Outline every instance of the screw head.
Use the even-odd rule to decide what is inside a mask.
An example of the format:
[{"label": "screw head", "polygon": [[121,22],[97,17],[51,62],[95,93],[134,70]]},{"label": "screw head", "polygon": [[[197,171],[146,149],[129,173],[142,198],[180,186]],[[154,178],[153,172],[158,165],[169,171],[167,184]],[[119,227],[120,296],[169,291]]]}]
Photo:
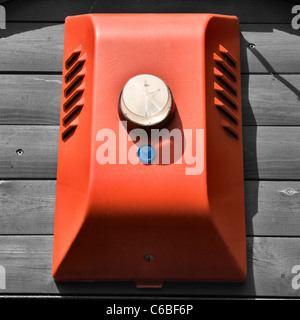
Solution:
[{"label": "screw head", "polygon": [[150,262],[154,261],[154,256],[150,254],[148,254],[144,256],[145,261]]},{"label": "screw head", "polygon": [[18,156],[19,154],[19,156],[24,154],[24,153],[23,149],[17,149],[16,152]]}]

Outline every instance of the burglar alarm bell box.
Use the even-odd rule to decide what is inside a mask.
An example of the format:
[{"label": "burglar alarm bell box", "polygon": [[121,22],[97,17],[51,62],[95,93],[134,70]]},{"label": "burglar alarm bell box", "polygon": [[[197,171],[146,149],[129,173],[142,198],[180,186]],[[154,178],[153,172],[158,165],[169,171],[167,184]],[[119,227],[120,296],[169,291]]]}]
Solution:
[{"label": "burglar alarm bell box", "polygon": [[90,14],[66,18],[63,64],[63,78],[58,157],[53,260],[53,275],[56,281],[134,281],[138,287],[159,287],[166,281],[243,281],[246,276],[246,260],[241,102],[239,35],[239,25],[237,17],[209,14]]}]

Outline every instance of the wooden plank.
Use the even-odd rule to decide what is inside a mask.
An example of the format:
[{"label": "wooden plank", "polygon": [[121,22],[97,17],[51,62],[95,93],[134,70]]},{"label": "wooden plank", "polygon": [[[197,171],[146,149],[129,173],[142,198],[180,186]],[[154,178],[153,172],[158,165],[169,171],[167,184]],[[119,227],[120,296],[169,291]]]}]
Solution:
[{"label": "wooden plank", "polygon": [[0,80],[0,124],[59,124],[59,118],[61,95],[61,75],[1,75]]},{"label": "wooden plank", "polygon": [[[29,124],[40,125],[44,124],[59,125],[59,117],[61,90],[61,75],[28,75],[2,75],[0,78],[0,124]],[[243,125],[278,125],[283,126],[300,125],[300,110],[299,106],[300,96],[300,75],[260,75],[252,74],[250,75],[242,74],[242,99]]]},{"label": "wooden plank", "polygon": [[[240,25],[241,33],[241,66],[242,72],[247,73],[259,72],[262,73],[293,73],[300,72],[300,63],[298,53],[300,50],[300,31],[292,28],[291,24],[285,25],[272,25],[264,24],[244,25]],[[255,45],[254,49],[251,44]]]},{"label": "wooden plank", "polygon": [[[56,179],[56,171],[58,135],[58,126],[10,126],[2,125],[0,128],[0,179],[42,179]],[[244,137],[244,156],[245,179],[276,180],[300,180],[300,127],[244,127]],[[25,153],[16,151],[20,149]]]},{"label": "wooden plank", "polygon": [[246,234],[249,236],[300,236],[300,181],[245,181],[245,200],[246,222]]},{"label": "wooden plank", "polygon": [[1,72],[5,72],[9,71],[16,72],[61,72],[62,67],[64,32],[64,24],[38,23],[7,23],[6,30],[0,30],[0,44],[1,48],[0,55],[0,68]]},{"label": "wooden plank", "polygon": [[300,176],[300,127],[254,127],[244,127],[243,133],[244,165],[245,178],[248,179],[271,180],[299,180]]},{"label": "wooden plank", "polygon": [[[0,43],[1,47],[0,58],[0,70],[3,72],[61,72],[62,67],[64,27],[64,24],[38,23],[7,23],[7,30],[0,30]],[[290,24],[274,24],[270,25],[266,24],[241,24],[241,65],[243,73],[251,73],[255,72],[264,73],[300,73],[300,66],[298,54],[300,50],[300,43],[299,30],[293,30]],[[249,48],[249,43],[253,43],[257,46],[253,49]]]},{"label": "wooden plank", "polygon": [[285,126],[300,125],[300,75],[281,75],[277,74],[273,75],[257,75],[253,74],[249,75],[244,74],[242,77],[242,103],[243,125]]},{"label": "wooden plank", "polygon": [[[300,182],[282,181],[245,181],[245,193],[246,227],[248,236],[300,236]],[[10,181],[0,181],[0,235],[31,235],[53,234],[53,229],[55,205],[55,193],[56,181],[42,180],[14,180]]]},{"label": "wooden plank", "polygon": [[53,234],[55,199],[56,181],[42,180],[31,180],[27,181],[23,180],[2,181],[0,183],[0,234]]},{"label": "wooden plank", "polygon": [[57,149],[58,147],[58,127],[48,126],[0,126],[0,135],[1,139],[0,144],[0,177],[19,178],[27,178],[31,179],[38,178],[56,178]]},{"label": "wooden plank", "polygon": [[2,294],[16,293],[29,294],[59,294],[63,295],[74,294],[120,295],[157,296],[186,296],[190,295],[197,296],[205,295],[214,296],[268,296],[293,297],[300,296],[300,289],[293,289],[291,283],[296,274],[292,274],[292,268],[300,263],[300,238],[247,238],[248,274],[247,281],[241,284],[233,283],[166,283],[162,289],[136,289],[133,282],[99,282],[93,283],[89,282],[75,283],[55,283],[51,275],[52,253],[52,236],[0,236],[0,249],[1,265],[6,269],[6,290],[0,290]]},{"label": "wooden plank", "polygon": [[187,13],[192,12],[205,13],[209,12],[232,15],[238,15],[240,22],[259,23],[269,23],[273,22],[282,23],[290,23],[291,19],[291,9],[295,3],[290,1],[274,0],[251,0],[232,0],[228,2],[220,0],[203,1],[193,0],[188,1],[180,0],[166,1],[168,0],[149,0],[145,1],[135,0],[125,0],[103,1],[87,0],[83,1],[79,0],[40,0],[38,5],[33,1],[25,1],[17,0],[5,4],[7,11],[7,20],[12,21],[64,21],[65,17],[69,15],[83,14],[90,12],[95,13],[99,12],[106,13],[110,12],[121,13],[138,13],[143,12],[150,13],[154,12],[161,13]]}]

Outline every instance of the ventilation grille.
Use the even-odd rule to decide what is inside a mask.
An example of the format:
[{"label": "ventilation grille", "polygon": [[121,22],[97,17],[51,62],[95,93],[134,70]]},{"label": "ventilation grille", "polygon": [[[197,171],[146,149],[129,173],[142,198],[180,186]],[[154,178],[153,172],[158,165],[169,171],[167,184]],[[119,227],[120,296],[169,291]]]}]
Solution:
[{"label": "ventilation grille", "polygon": [[215,92],[214,103],[217,108],[222,115],[221,124],[224,129],[232,136],[237,139],[239,138],[238,128],[239,122],[238,113],[239,105],[238,101],[237,82],[237,61],[230,53],[230,52],[221,45],[219,45],[219,51],[213,54],[214,62],[214,88]]},{"label": "ventilation grille", "polygon": [[64,82],[64,98],[63,109],[64,115],[62,120],[64,128],[62,134],[62,138],[65,142],[73,135],[78,125],[78,117],[84,105],[85,76],[86,72],[85,66],[86,58],[86,53],[82,54],[82,48],[80,45],[70,56],[65,63],[65,68],[66,72],[63,80]]}]

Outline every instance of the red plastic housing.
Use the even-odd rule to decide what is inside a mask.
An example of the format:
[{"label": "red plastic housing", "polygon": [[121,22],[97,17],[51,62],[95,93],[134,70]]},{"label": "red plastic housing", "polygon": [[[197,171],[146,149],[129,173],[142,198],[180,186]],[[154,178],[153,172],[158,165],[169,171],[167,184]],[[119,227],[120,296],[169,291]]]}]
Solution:
[{"label": "red plastic housing", "polygon": [[[166,281],[243,281],[246,276],[246,257],[243,166],[240,70],[239,26],[237,17],[208,14],[90,14],[66,18],[65,30],[62,101],[58,158],[53,259],[53,275],[56,281],[116,281],[123,280],[136,282],[138,286],[159,286]],[[97,133],[103,128],[109,128],[118,134],[120,125],[118,102],[123,87],[130,78],[141,73],[154,74],[164,80],[172,92],[176,106],[176,112],[167,129],[179,128],[184,134],[184,129],[203,130],[203,143],[197,146],[194,138],[193,148],[203,159],[201,174],[186,174],[187,165],[172,163],[166,165],[122,164],[98,164],[96,154],[101,142],[97,140]],[[125,148],[117,134],[116,149],[117,156]],[[127,141],[128,150],[135,142]]]}]

